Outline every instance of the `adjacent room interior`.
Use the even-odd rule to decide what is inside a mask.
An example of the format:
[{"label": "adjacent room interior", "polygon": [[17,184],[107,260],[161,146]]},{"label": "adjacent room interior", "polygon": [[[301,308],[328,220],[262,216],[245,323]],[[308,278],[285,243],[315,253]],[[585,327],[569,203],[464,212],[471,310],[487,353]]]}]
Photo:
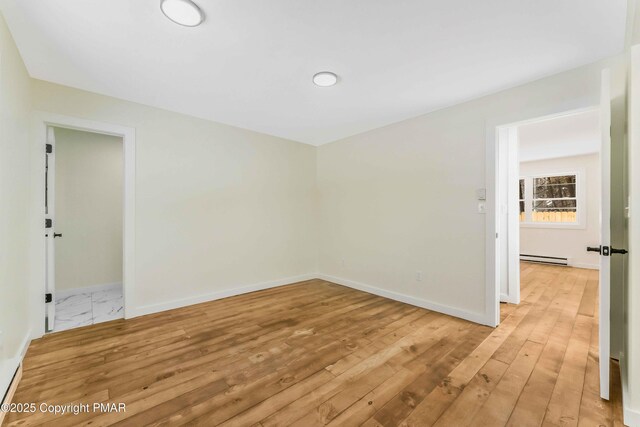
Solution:
[{"label": "adjacent room interior", "polygon": [[520,240],[520,256],[522,260],[571,266],[580,268],[599,269],[599,255],[585,251],[585,247],[597,245],[600,240],[600,174],[600,135],[598,109],[591,109],[587,111],[523,125],[518,128]]},{"label": "adjacent room interior", "polygon": [[[47,289],[53,300],[49,307],[56,309],[51,319],[46,317],[47,332],[55,332],[117,319],[124,317],[122,270],[123,250],[123,158],[122,139],[114,136],[62,128],[51,128],[50,149],[45,153],[46,171],[45,208],[46,216],[52,220],[52,227],[46,230],[47,246],[47,269],[54,269],[47,273],[47,280],[53,279],[54,283],[47,283]],[[50,173],[55,180],[49,180]]]},{"label": "adjacent room interior", "polygon": [[260,2],[215,2],[199,0],[64,0],[0,0],[0,297],[0,425],[396,426],[640,426],[640,91],[640,9],[635,0],[497,1]]}]

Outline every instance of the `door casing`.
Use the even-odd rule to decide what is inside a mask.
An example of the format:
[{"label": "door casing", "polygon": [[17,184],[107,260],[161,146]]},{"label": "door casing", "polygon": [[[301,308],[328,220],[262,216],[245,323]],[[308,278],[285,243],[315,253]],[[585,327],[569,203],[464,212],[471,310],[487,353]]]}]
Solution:
[{"label": "door casing", "polygon": [[32,189],[32,231],[30,237],[31,243],[32,275],[29,288],[31,338],[34,339],[42,337],[45,333],[45,315],[47,308],[45,303],[46,283],[46,260],[44,224],[45,220],[44,195],[45,147],[47,140],[47,129],[52,126],[121,137],[123,141],[124,178],[123,183],[123,298],[125,318],[136,317],[136,312],[133,299],[135,283],[135,152],[136,137],[134,128],[44,112],[36,111],[33,116],[33,127],[36,131],[33,137],[31,163],[33,172]]}]

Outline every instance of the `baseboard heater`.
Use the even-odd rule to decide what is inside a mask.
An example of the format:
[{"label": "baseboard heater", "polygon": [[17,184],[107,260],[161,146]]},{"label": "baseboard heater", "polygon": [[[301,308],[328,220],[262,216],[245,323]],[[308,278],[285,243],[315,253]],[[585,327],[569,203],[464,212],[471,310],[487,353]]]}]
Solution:
[{"label": "baseboard heater", "polygon": [[568,259],[561,257],[555,257],[536,255],[520,254],[520,260],[522,261],[538,263],[545,264],[557,265],[561,265],[568,266]]},{"label": "baseboard heater", "polygon": [[[20,364],[14,374],[11,382],[10,382],[8,390],[5,393],[0,403],[3,407],[4,405],[12,403],[13,398],[17,389],[19,383],[22,377],[22,364]],[[0,410],[0,425],[2,425],[5,417],[8,411]]]}]

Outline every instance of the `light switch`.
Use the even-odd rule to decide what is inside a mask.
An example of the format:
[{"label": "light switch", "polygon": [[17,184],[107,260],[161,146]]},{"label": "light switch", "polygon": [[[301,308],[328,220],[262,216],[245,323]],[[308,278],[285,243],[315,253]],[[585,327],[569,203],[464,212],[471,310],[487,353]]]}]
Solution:
[{"label": "light switch", "polygon": [[486,200],[486,189],[484,188],[480,188],[476,190],[476,194],[477,200]]},{"label": "light switch", "polygon": [[482,201],[478,203],[478,213],[483,214],[487,213],[486,212],[486,203]]}]

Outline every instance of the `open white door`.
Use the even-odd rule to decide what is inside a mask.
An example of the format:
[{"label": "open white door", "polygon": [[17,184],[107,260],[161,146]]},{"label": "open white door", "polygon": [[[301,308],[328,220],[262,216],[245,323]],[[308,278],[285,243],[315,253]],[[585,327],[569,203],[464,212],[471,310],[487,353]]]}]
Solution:
[{"label": "open white door", "polygon": [[610,213],[611,201],[610,189],[611,177],[611,77],[609,68],[602,71],[600,110],[601,146],[600,148],[601,168],[601,182],[600,237],[601,241],[599,247],[588,247],[586,251],[598,252],[600,256],[599,287],[599,360],[600,382],[600,397],[609,400],[610,373],[610,330],[611,326],[610,317],[610,256],[617,254],[627,254],[626,249],[616,249],[611,246]]},{"label": "open white door", "polygon": [[53,127],[47,127],[47,135],[45,151],[45,246],[46,271],[45,280],[45,292],[46,310],[45,327],[47,332],[53,331],[55,325],[55,246],[54,241],[55,237],[55,199],[54,195],[55,181],[55,137]]},{"label": "open white door", "polygon": [[496,209],[499,227],[497,228],[498,236],[497,242],[499,249],[499,263],[500,267],[497,271],[500,288],[500,301],[516,304],[520,304],[520,265],[519,261],[520,247],[520,230],[519,185],[518,134],[517,125],[498,128],[498,170],[497,174],[498,186],[497,198],[498,202]]},{"label": "open white door", "polygon": [[599,357],[600,379],[600,396],[604,399],[609,399],[610,364],[610,257],[611,253],[610,208],[610,181],[611,137],[610,131],[611,127],[611,84],[610,69],[605,69],[602,73],[600,109],[601,146],[600,150],[601,168],[601,204],[600,223],[601,229],[599,285]]}]

